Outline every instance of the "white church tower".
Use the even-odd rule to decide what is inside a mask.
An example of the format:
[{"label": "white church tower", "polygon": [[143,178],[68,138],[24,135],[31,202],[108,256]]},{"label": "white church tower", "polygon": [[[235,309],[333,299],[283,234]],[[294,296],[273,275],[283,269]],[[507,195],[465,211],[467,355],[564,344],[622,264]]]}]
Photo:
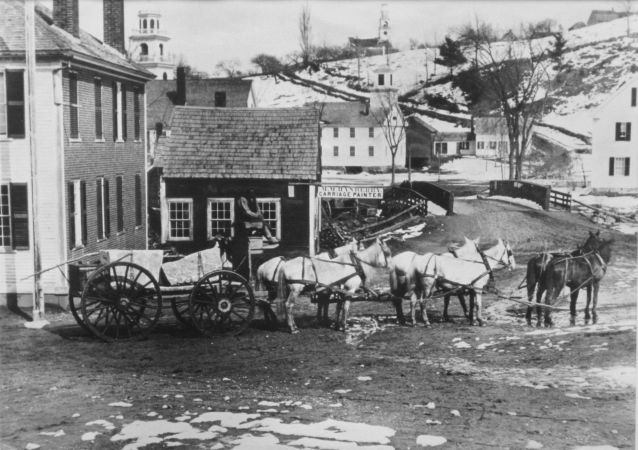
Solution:
[{"label": "white church tower", "polygon": [[161,26],[161,13],[150,11],[138,11],[138,29],[133,31],[129,39],[129,53],[133,61],[156,75],[157,79],[172,80],[174,76],[176,66],[174,56],[168,52],[167,45],[170,39],[165,31]]}]

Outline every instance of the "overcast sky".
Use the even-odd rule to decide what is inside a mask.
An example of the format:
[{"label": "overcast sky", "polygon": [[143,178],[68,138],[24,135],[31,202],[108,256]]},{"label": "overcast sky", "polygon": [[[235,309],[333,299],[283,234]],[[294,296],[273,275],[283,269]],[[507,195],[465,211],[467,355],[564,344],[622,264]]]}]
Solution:
[{"label": "overcast sky", "polygon": [[[165,48],[179,57],[181,54],[188,63],[200,70],[213,72],[219,60],[237,59],[243,64],[248,64],[251,58],[259,53],[273,54],[280,57],[298,50],[298,16],[306,0],[271,1],[171,0],[125,0],[127,40],[132,30],[137,27],[137,11],[142,10],[159,11],[162,15],[161,27],[166,30],[172,39]],[[598,1],[528,1],[514,0],[442,1],[427,0],[423,1],[386,1],[391,26],[390,40],[397,47],[406,49],[410,38],[429,42],[440,41],[448,31],[472,20],[477,16],[503,30],[519,27],[520,23],[552,18],[566,29],[577,21],[586,21],[592,9],[623,9],[618,0]],[[313,43],[345,44],[349,36],[376,37],[382,1],[321,1],[307,1],[311,11]],[[80,22],[82,28],[102,39],[102,0],[80,0]]]}]

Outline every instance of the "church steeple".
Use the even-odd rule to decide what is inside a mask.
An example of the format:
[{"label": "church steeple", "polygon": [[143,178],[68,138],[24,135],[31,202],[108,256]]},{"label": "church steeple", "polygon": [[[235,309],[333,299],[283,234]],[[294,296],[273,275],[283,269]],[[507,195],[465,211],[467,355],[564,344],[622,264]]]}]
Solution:
[{"label": "church steeple", "polygon": [[379,43],[388,43],[390,36],[390,29],[389,16],[387,10],[387,5],[382,3],[381,8],[381,13],[379,23],[379,35],[378,37]]},{"label": "church steeple", "polygon": [[133,31],[129,39],[129,52],[132,59],[137,63],[156,75],[160,79],[174,79],[175,64],[173,55],[169,52],[167,46],[170,39],[165,31],[161,26],[161,13],[152,11],[138,11],[138,22],[139,28]]}]

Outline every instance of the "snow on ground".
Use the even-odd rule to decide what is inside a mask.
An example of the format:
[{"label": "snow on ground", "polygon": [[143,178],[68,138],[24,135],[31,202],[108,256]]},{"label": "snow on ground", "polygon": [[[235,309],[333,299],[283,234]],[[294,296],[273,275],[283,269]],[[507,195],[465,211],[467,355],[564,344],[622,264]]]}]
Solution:
[{"label": "snow on ground", "polygon": [[254,91],[256,104],[260,107],[296,107],[305,105],[314,102],[331,102],[344,101],[341,99],[318,92],[311,88],[295,84],[289,81],[285,81],[269,76],[258,76],[251,78],[253,82],[252,86]]}]

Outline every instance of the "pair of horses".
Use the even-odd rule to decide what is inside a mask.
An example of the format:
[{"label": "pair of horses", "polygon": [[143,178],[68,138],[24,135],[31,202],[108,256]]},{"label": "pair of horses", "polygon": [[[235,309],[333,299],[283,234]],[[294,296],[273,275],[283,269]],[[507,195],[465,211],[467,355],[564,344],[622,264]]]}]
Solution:
[{"label": "pair of horses", "polygon": [[[526,277],[528,302],[532,302],[536,287],[537,317],[537,327],[541,327],[541,318],[547,328],[553,325],[551,314],[551,308],[540,306],[543,294],[545,292],[545,305],[550,306],[555,303],[562,290],[566,286],[570,288],[570,325],[574,326],[576,321],[576,303],[581,289],[585,288],[587,292],[587,301],[585,309],[585,324],[589,324],[590,320],[597,324],[597,314],[596,310],[598,298],[599,284],[605,274],[611,258],[611,247],[613,240],[604,240],[600,238],[600,230],[596,233],[589,232],[589,236],[582,246],[570,253],[541,253],[528,260]],[[527,324],[532,327],[532,314],[533,308],[530,304],[527,309],[526,316]]]},{"label": "pair of horses", "polygon": [[[390,279],[392,292],[397,297],[410,297],[412,326],[416,324],[415,309],[418,301],[424,325],[429,326],[425,301],[433,296],[435,291],[441,292],[445,298],[444,319],[449,320],[447,313],[450,295],[457,294],[465,313],[464,294],[469,294],[471,299],[468,318],[471,325],[474,321],[474,311],[479,325],[483,325],[482,312],[482,291],[493,278],[493,271],[500,268],[515,269],[516,263],[509,242],[499,239],[496,245],[483,252],[478,249],[477,241],[472,241],[465,238],[465,243],[461,248],[446,254],[427,253],[423,255],[408,251],[400,254],[393,258],[395,269]],[[401,318],[402,312],[397,311],[397,315]]]}]

